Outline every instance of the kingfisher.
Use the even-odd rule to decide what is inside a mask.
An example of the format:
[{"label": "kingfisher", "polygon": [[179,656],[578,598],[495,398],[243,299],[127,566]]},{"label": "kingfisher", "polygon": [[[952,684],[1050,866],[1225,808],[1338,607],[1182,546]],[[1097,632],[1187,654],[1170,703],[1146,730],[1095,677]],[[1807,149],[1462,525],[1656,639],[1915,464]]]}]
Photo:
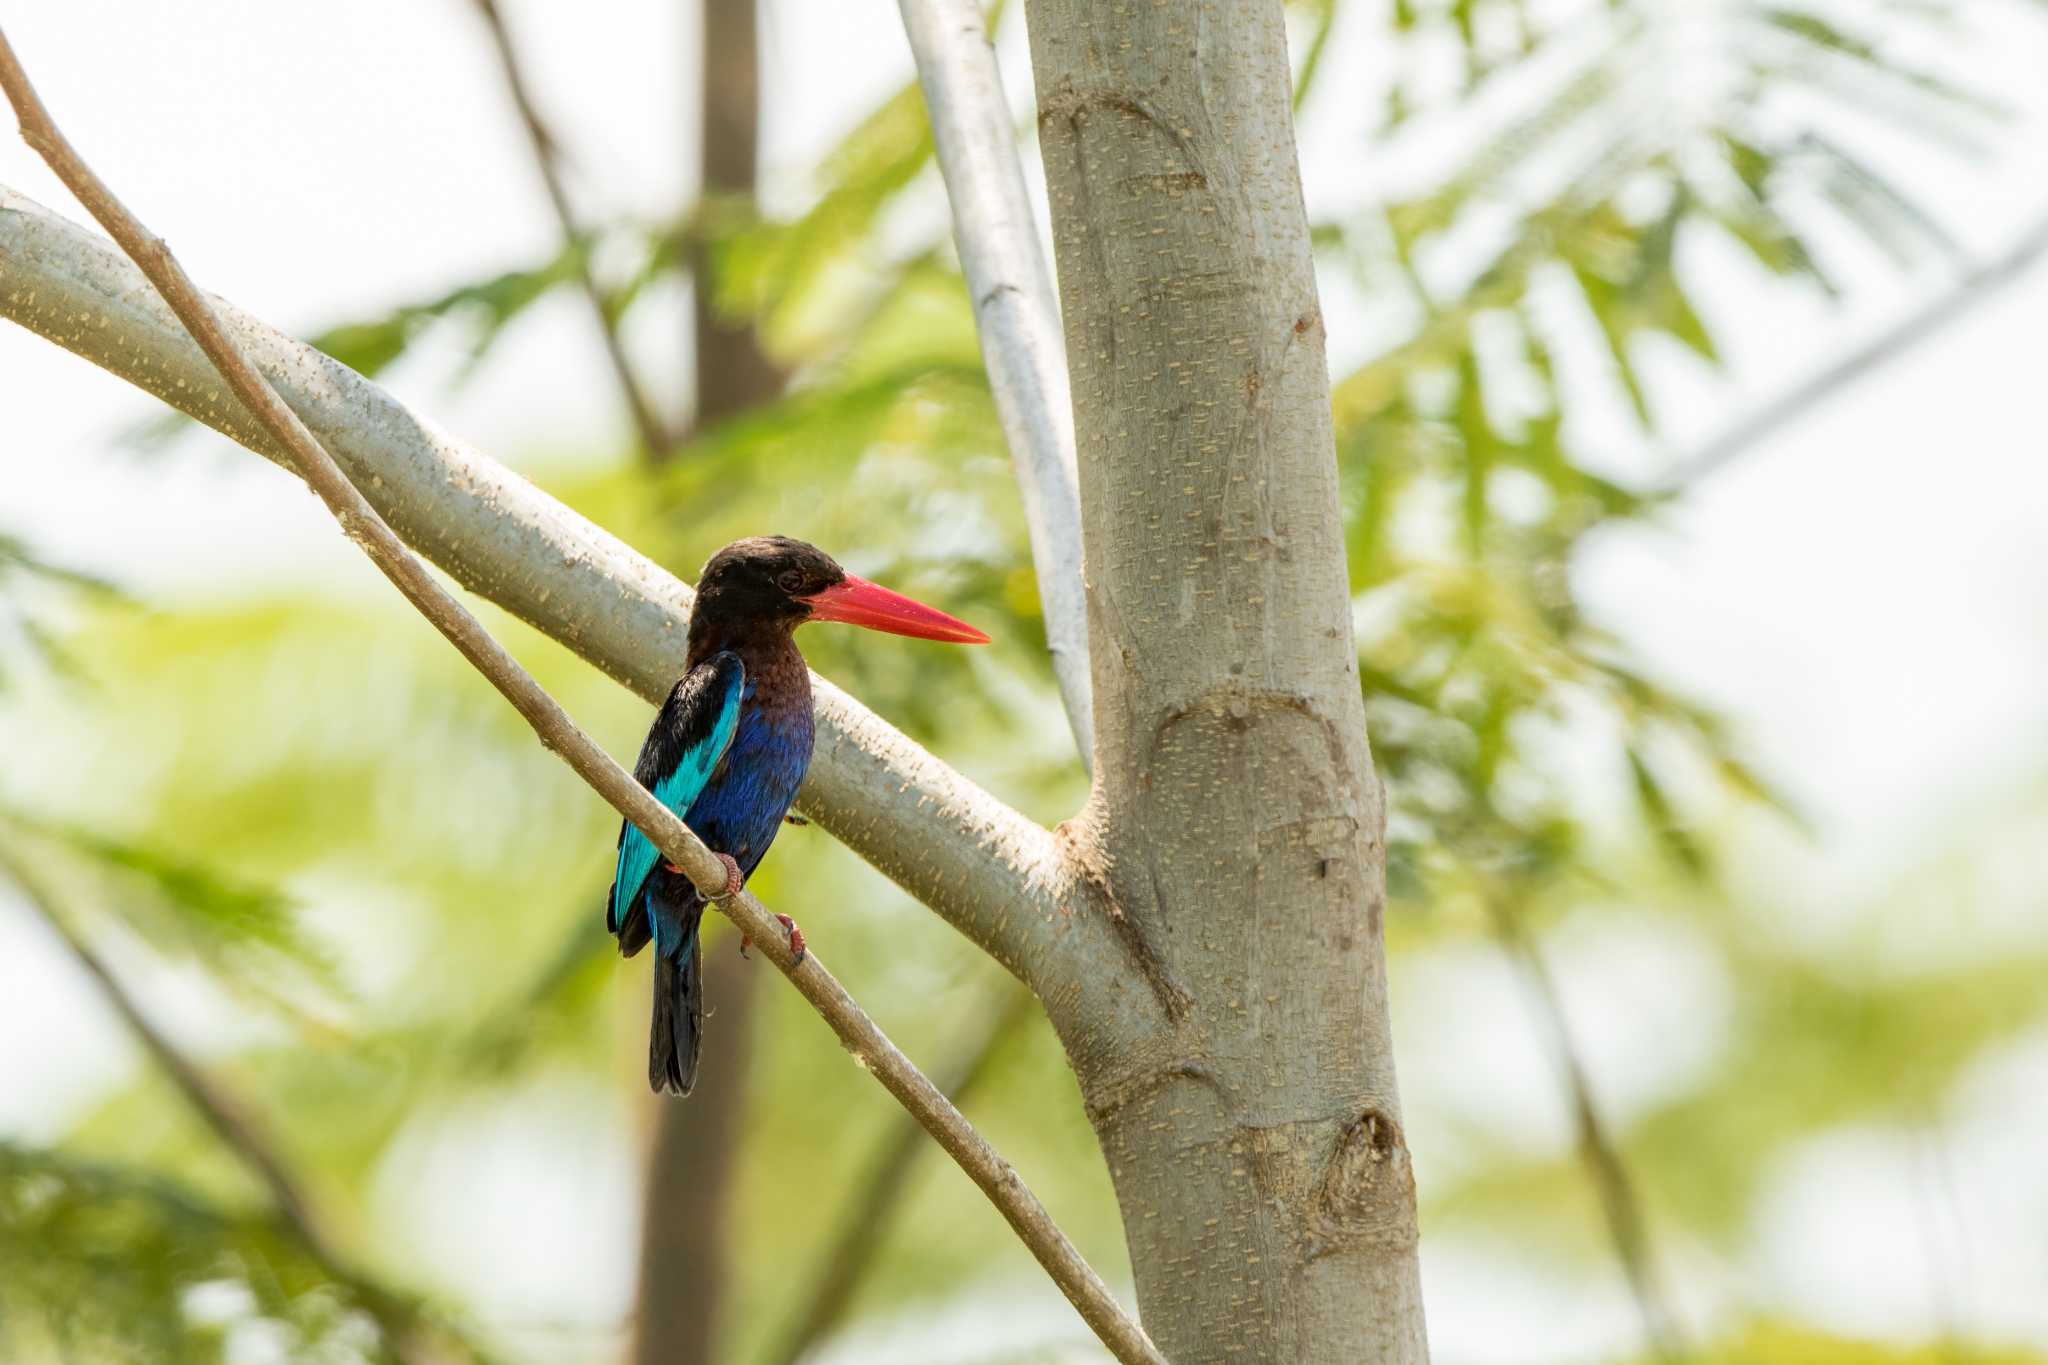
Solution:
[{"label": "kingfisher", "polygon": [[[714,553],[702,570],[687,637],[686,670],[666,698],[641,749],[634,776],[694,832],[726,867],[725,896],[737,895],[779,832],[811,761],[814,737],[809,671],[794,641],[795,628],[809,621],[842,622],[906,636],[956,643],[988,643],[988,635],[942,612],[846,572],[831,557],[810,544],[778,535],[740,539]],[[699,1061],[703,1001],[698,937],[706,898],[630,821],[622,822],[606,921],[624,957],[654,945],[654,983],[648,1078],[653,1091],[689,1094]],[[800,962],[805,952],[803,936],[789,916],[777,915]]]}]

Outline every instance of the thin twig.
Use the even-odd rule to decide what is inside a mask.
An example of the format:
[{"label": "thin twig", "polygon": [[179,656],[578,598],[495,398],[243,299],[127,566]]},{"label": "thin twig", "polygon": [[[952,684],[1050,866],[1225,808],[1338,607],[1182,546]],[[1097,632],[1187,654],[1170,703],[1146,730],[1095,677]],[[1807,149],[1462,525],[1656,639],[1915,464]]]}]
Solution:
[{"label": "thin twig", "polygon": [[1608,1134],[1595,1102],[1590,1079],[1571,1034],[1559,992],[1536,945],[1531,941],[1502,898],[1489,895],[1487,902],[1498,943],[1520,970],[1532,1008],[1546,1026],[1570,1096],[1579,1151],[1596,1190],[1615,1251],[1636,1302],[1650,1347],[1664,1361],[1680,1361],[1688,1356],[1684,1336],[1660,1286],[1647,1221],[1625,1160]]},{"label": "thin twig", "polygon": [[589,240],[573,209],[563,179],[558,143],[536,109],[506,23],[493,0],[472,0],[489,30],[508,93],[518,111],[580,287],[595,315],[610,365],[648,460],[658,461],[667,455],[673,441],[667,428],[653,406],[628,357],[611,306],[595,281],[587,251],[579,246]]},{"label": "thin twig", "polygon": [[266,1131],[247,1106],[194,1063],[153,1023],[95,950],[74,930],[49,886],[12,850],[0,842],[0,869],[53,930],[141,1045],[204,1124],[261,1182],[290,1235],[331,1280],[347,1289],[376,1323],[379,1332],[401,1361],[426,1362],[441,1358],[427,1343],[427,1333],[445,1341],[448,1334],[432,1328],[407,1296],[381,1286],[353,1264],[340,1250]]},{"label": "thin twig", "polygon": [[[597,745],[398,539],[295,414],[229,338],[217,313],[164,243],[141,224],[72,148],[41,103],[4,34],[0,32],[0,81],[20,119],[22,136],[143,271],[240,399],[289,454],[305,481],[330,509],[343,530],[416,608],[493,684],[533,727],[539,739],[648,837],[669,862],[683,869],[707,899],[722,894],[725,868],[684,824]],[[860,1064],[909,1109],[987,1195],[1096,1333],[1121,1361],[1163,1362],[1163,1358],[1014,1172],[934,1085],[889,1041],[813,953],[795,962],[775,918],[750,893],[715,901],[819,1011]]]},{"label": "thin twig", "polygon": [[1668,483],[1666,492],[1678,492],[1723,469],[1752,450],[1766,437],[1808,413],[1868,373],[1940,333],[2048,256],[2048,215],[2025,230],[2006,251],[1981,266],[1965,273],[1950,289],[1845,356],[1760,407],[1678,463],[1678,472]]},{"label": "thin twig", "polygon": [[[790,1301],[806,1305],[782,1343],[765,1358],[772,1365],[795,1365],[842,1319],[862,1279],[878,1264],[877,1250],[902,1202],[901,1195],[923,1147],[923,1133],[908,1119],[895,1122],[869,1165],[868,1175],[840,1218],[838,1235],[822,1259],[808,1289]],[[994,1056],[1036,1012],[1035,996],[1015,985],[954,1058],[938,1070],[940,1083],[953,1102],[960,1104],[985,1076]]]},{"label": "thin twig", "polygon": [[947,188],[958,249],[973,304],[991,390],[1021,490],[1054,672],[1083,764],[1092,765],[1093,718],[1081,516],[1069,374],[1047,258],[1029,205],[1011,115],[978,0],[898,0],[932,123],[936,153]]}]

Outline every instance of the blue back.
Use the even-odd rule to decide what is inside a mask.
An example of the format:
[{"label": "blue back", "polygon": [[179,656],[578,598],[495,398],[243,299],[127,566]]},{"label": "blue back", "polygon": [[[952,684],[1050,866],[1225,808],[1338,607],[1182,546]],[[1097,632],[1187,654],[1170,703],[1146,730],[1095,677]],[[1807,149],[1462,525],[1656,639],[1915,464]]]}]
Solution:
[{"label": "blue back", "polygon": [[[744,876],[752,873],[774,840],[808,768],[815,739],[806,678],[796,660],[798,686],[760,688],[760,674],[742,668],[737,654],[721,651],[681,680],[652,727],[635,773],[713,851],[731,856]],[[688,878],[664,869],[657,849],[628,821],[622,827],[607,924],[629,955],[650,937],[658,953],[689,962],[704,901]]]},{"label": "blue back", "polygon": [[[643,751],[636,775],[667,808],[686,821],[738,732],[743,697],[752,690],[736,657],[726,654],[679,685],[664,707]],[[660,853],[637,827],[624,821],[620,837],[609,918],[610,929],[617,933],[660,859]]]}]

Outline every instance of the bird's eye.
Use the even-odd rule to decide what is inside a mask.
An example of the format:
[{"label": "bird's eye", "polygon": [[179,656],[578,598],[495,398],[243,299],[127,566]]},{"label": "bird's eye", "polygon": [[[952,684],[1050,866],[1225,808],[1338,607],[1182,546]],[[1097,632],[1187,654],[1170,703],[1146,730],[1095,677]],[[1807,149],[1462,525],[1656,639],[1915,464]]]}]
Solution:
[{"label": "bird's eye", "polygon": [[801,572],[791,568],[781,573],[776,580],[780,589],[786,593],[796,594],[803,585],[803,578]]}]

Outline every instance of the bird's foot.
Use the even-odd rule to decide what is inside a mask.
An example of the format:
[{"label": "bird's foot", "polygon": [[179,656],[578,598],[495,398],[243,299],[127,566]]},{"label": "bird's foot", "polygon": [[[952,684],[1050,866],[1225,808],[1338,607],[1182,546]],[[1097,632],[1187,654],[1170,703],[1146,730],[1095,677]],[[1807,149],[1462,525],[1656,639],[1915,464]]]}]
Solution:
[{"label": "bird's foot", "polygon": [[801,964],[807,955],[807,946],[803,933],[791,917],[785,914],[777,913],[775,917],[786,930],[793,959],[792,966]]},{"label": "bird's foot", "polygon": [[[715,855],[724,866],[727,874],[724,891],[713,899],[728,899],[739,895],[744,886],[744,877],[735,860],[731,855],[720,853]],[[683,869],[665,860],[662,865],[669,873],[681,876],[687,876]]]},{"label": "bird's foot", "polygon": [[[807,954],[807,945],[804,935],[792,918],[785,914],[776,913],[774,917],[779,921],[788,933],[789,943],[793,958],[792,966],[801,964]],[[752,941],[750,936],[743,933],[740,945],[740,955],[744,958],[748,958],[748,949]]]},{"label": "bird's foot", "polygon": [[785,814],[784,821],[788,825],[801,827],[810,825],[811,821],[800,815],[792,812]]}]

